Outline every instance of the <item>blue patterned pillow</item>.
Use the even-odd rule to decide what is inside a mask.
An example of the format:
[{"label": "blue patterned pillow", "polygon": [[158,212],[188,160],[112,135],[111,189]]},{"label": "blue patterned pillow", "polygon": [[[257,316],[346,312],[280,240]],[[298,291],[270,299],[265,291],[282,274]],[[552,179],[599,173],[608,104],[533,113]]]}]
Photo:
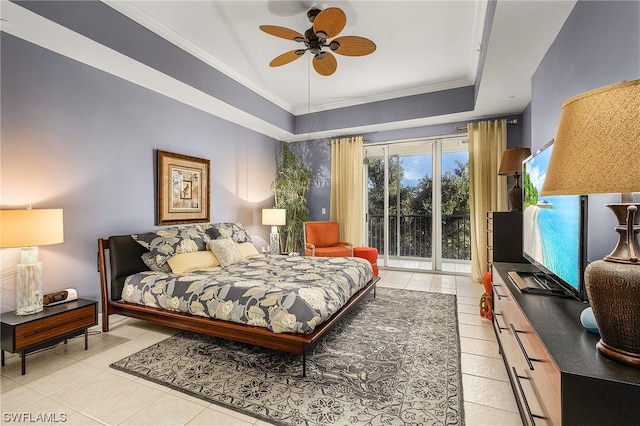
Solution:
[{"label": "blue patterned pillow", "polygon": [[251,237],[244,227],[240,222],[232,223],[218,223],[202,225],[202,228],[211,239],[230,238],[237,243],[252,242]]},{"label": "blue patterned pillow", "polygon": [[156,231],[143,234],[133,234],[132,238],[150,252],[159,267],[163,266],[169,258],[176,254],[207,250],[207,244],[210,239],[199,225],[191,225],[161,229]]}]

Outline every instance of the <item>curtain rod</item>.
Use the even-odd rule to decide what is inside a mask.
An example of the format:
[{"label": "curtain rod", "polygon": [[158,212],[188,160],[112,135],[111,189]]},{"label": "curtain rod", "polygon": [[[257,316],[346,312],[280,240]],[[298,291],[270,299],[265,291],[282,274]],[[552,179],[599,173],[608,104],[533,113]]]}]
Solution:
[{"label": "curtain rod", "polygon": [[[455,126],[454,129],[454,131],[460,131],[467,130],[467,127]],[[518,123],[518,119],[514,119],[509,121],[505,122],[508,124],[516,124]]]},{"label": "curtain rod", "polygon": [[[460,131],[467,130],[467,127],[455,126],[454,129],[454,131]],[[518,124],[518,119],[513,119],[506,122],[508,124]],[[371,140],[370,139],[369,137],[363,137],[363,142],[367,142]]]}]

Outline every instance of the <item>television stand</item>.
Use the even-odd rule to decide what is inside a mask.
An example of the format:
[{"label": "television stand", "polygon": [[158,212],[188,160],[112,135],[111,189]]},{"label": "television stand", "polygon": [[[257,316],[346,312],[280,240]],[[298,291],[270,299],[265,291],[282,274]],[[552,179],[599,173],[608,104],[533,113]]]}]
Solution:
[{"label": "television stand", "polygon": [[507,274],[514,270],[523,276],[539,272],[533,265],[495,262],[492,269],[493,299],[493,326],[524,425],[582,426],[587,425],[626,425],[637,424],[640,417],[640,369],[613,361],[601,355],[595,347],[600,337],[585,330],[580,323],[581,312],[589,305],[569,297],[542,297],[538,295],[520,291]]},{"label": "television stand", "polygon": [[[522,292],[536,294],[562,296],[567,296],[567,294],[561,286],[545,274],[530,272],[521,272],[513,270],[508,272],[508,277],[518,290]],[[541,279],[540,274],[545,277]]]}]

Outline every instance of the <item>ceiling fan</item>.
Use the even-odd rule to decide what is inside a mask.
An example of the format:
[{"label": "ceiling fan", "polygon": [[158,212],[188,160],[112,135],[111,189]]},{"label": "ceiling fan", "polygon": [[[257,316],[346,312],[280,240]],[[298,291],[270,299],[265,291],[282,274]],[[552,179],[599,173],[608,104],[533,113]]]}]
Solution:
[{"label": "ceiling fan", "polygon": [[346,15],[340,8],[331,7],[323,10],[313,8],[307,12],[307,16],[312,24],[312,27],[305,31],[304,35],[296,31],[284,27],[269,25],[263,25],[259,27],[262,31],[274,36],[303,43],[305,48],[292,50],[274,58],[269,65],[275,67],[287,64],[301,57],[308,51],[314,55],[312,61],[314,69],[322,76],[331,76],[337,70],[337,62],[335,57],[331,52],[347,56],[364,56],[370,54],[376,50],[376,45],[369,39],[357,36],[344,36],[328,41],[339,34],[346,24]]}]

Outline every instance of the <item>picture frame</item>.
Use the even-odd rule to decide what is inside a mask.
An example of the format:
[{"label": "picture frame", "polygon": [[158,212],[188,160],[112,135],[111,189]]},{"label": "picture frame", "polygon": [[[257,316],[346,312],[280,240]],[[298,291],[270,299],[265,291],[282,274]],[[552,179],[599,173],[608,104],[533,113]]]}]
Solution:
[{"label": "picture frame", "polygon": [[158,185],[157,200],[157,225],[183,224],[190,223],[202,223],[210,221],[210,160],[157,150],[157,181]]}]

